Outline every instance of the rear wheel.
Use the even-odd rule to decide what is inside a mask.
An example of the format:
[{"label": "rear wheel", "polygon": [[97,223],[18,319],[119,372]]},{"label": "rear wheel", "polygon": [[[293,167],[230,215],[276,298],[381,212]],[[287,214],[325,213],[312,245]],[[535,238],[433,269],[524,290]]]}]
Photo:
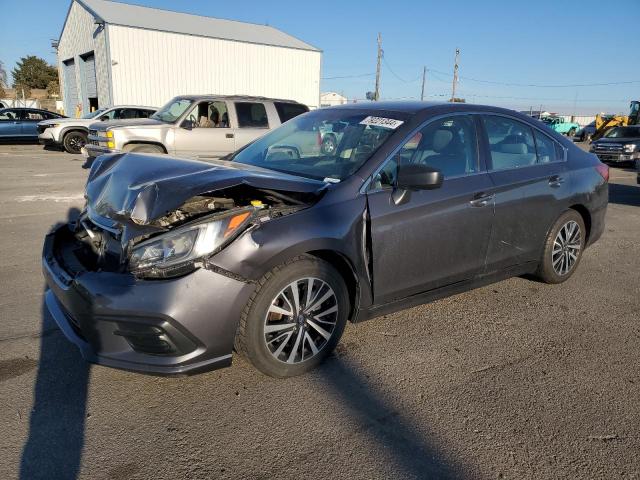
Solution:
[{"label": "rear wheel", "polygon": [[68,133],[64,137],[63,142],[63,146],[65,150],[69,153],[74,154],[80,154],[81,148],[85,146],[87,141],[87,134],[83,132],[79,131],[73,131]]},{"label": "rear wheel", "polygon": [[276,377],[288,377],[298,375],[310,370],[323,361],[333,350],[341,337],[347,320],[349,305],[346,286],[340,274],[327,262],[311,257],[299,257],[284,265],[276,268],[263,277],[242,315],[236,341],[236,350],[248,357],[252,364],[265,374]]},{"label": "rear wheel", "polygon": [[548,234],[545,244],[543,255],[538,268],[537,276],[546,283],[562,283],[573,275],[580,261],[585,244],[585,226],[581,215],[576,210],[569,210],[560,216]]}]

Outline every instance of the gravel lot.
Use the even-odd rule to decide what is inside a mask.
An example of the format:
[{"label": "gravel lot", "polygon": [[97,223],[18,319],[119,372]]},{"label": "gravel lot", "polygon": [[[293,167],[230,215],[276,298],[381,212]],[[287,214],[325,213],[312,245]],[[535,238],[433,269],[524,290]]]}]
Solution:
[{"label": "gravel lot", "polygon": [[87,365],[44,312],[40,253],[42,237],[52,224],[66,220],[70,210],[81,206],[85,174],[82,158],[29,145],[0,145],[0,270],[0,479],[119,479],[424,478],[640,478],[640,189],[631,170],[612,168],[611,197],[604,237],[587,251],[575,276],[567,283],[553,287],[520,277],[361,324],[349,325],[334,356],[314,374],[280,381],[260,375],[246,361],[236,358],[232,368],[191,377],[158,378]]}]

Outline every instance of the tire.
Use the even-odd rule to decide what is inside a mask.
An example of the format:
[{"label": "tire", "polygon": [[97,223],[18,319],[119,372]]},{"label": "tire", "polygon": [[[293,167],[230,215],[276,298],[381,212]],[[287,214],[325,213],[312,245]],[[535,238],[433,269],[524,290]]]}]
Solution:
[{"label": "tire", "polygon": [[[344,330],[350,306],[345,283],[341,275],[328,263],[315,257],[303,256],[295,258],[283,265],[274,268],[261,279],[242,313],[235,343],[236,351],[247,357],[258,370],[270,376],[282,378],[299,375],[312,369],[322,362],[335,348]],[[296,309],[293,285],[297,288],[300,309]],[[310,300],[307,294],[309,279],[313,279]],[[267,325],[271,331],[266,331]]]},{"label": "tire", "polygon": [[[535,275],[546,283],[553,284],[561,283],[569,279],[577,269],[584,251],[586,230],[582,216],[576,210],[568,210],[560,216],[551,229],[545,241],[543,255]],[[568,237],[568,241],[564,240]]]},{"label": "tire", "polygon": [[323,139],[321,147],[321,153],[324,155],[334,155],[337,148],[337,143],[336,138],[332,135],[326,135]]},{"label": "tire", "polygon": [[133,144],[135,145],[130,145],[124,148],[127,152],[146,153],[151,153],[164,154],[165,152],[163,148],[157,145],[149,144]]},{"label": "tire", "polygon": [[571,128],[567,133],[568,138],[569,137],[573,137],[575,134],[576,130],[575,128]]},{"label": "tire", "polygon": [[64,135],[63,142],[63,146],[66,151],[71,154],[80,154],[81,148],[85,146],[87,142],[87,133],[80,131],[72,131]]}]

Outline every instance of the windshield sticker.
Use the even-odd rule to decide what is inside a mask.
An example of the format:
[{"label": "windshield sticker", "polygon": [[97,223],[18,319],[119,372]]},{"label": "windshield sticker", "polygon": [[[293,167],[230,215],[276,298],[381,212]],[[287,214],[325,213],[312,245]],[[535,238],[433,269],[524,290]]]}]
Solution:
[{"label": "windshield sticker", "polygon": [[368,116],[359,123],[362,125],[367,125],[374,126],[391,129],[395,130],[405,122],[399,120],[382,117]]}]

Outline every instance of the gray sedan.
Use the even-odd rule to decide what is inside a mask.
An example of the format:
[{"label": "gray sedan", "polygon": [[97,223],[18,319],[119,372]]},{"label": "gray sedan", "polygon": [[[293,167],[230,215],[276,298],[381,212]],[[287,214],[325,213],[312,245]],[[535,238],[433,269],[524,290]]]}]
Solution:
[{"label": "gray sedan", "polygon": [[[42,261],[48,289],[45,302],[61,329],[92,363],[156,374],[187,374],[230,365],[234,348],[265,374],[282,377],[300,374],[318,365],[337,345],[347,321],[361,321],[518,275],[533,274],[546,283],[564,283],[574,274],[586,249],[602,235],[608,198],[608,166],[539,122],[507,109],[466,104],[378,103],[320,109],[297,117],[238,151],[229,161],[204,162],[133,153],[100,156],[93,165],[86,185],[87,206],[78,219],[46,236]],[[341,131],[331,151],[298,140],[309,132]]]}]

